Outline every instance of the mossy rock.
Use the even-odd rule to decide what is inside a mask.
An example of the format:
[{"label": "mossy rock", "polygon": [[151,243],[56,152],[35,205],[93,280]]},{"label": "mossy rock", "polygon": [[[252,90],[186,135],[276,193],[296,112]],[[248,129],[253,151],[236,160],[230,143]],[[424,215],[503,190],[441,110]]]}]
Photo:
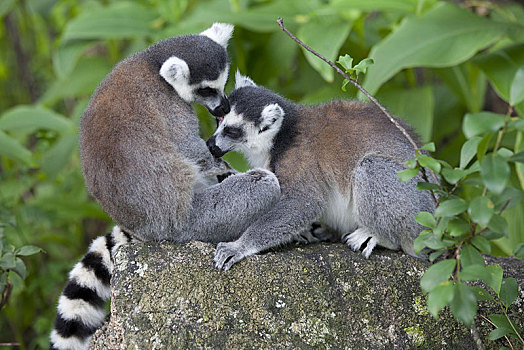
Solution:
[{"label": "mossy rock", "polygon": [[[196,242],[185,244],[158,243],[136,244],[122,247],[116,255],[110,320],[94,337],[91,349],[120,348],[135,349],[324,349],[476,349],[469,329],[457,323],[447,311],[441,312],[441,320],[435,320],[425,308],[426,300],[419,287],[419,279],[429,264],[401,253],[377,249],[367,261],[358,253],[352,252],[343,244],[319,244],[281,249],[245,259],[225,272],[214,268],[212,263],[213,245]],[[516,278],[520,286],[519,305],[512,310],[521,329],[524,323],[522,308],[524,271],[522,261],[514,259],[496,259],[510,275]],[[487,341],[487,335],[492,328],[479,318],[476,323],[486,348],[498,349],[502,343]],[[485,316],[499,311],[482,304],[479,312]]]}]

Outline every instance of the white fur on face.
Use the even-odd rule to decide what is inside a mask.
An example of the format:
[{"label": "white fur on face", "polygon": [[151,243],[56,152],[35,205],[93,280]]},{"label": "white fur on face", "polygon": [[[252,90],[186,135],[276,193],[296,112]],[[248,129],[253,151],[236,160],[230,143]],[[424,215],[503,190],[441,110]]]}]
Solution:
[{"label": "white fur on face", "polygon": [[256,85],[253,80],[246,76],[244,76],[237,70],[235,74],[235,89],[238,89],[242,87],[251,86],[256,86]]},{"label": "white fur on face", "polygon": [[212,110],[219,106],[221,102],[222,97],[224,97],[224,88],[227,81],[229,70],[229,66],[226,66],[226,68],[219,76],[216,80],[211,81],[207,80],[203,81],[196,86],[193,87],[193,91],[199,88],[209,87],[217,90],[220,93],[216,96],[204,98],[195,94],[194,100],[204,105],[209,109]]},{"label": "white fur on face", "polygon": [[[272,104],[265,107],[261,115],[262,122],[257,126],[252,122],[246,121],[242,114],[238,114],[233,106],[230,113],[227,114],[215,132],[215,143],[222,151],[230,151],[232,150],[241,152],[248,160],[250,167],[256,167],[269,169],[269,162],[274,138],[280,129],[284,114],[283,109],[277,104]],[[226,126],[241,128],[245,135],[239,140],[234,140],[223,135],[223,131]],[[266,127],[268,128],[261,132]]]},{"label": "white fur on face", "polygon": [[160,74],[175,90],[182,99],[188,103],[192,103],[194,100],[193,91],[192,87],[188,84],[190,75],[189,67],[185,61],[175,56],[172,56],[165,61],[162,65],[160,69]]},{"label": "white fur on face", "polygon": [[[214,109],[220,105],[221,99],[224,95],[224,88],[228,77],[229,67],[227,64],[224,71],[214,80],[205,80],[197,84],[189,85],[190,72],[187,63],[183,60],[175,56],[172,56],[163,63],[160,70],[160,75],[174,88],[177,93],[185,102],[189,103],[198,102],[210,109]],[[219,94],[216,96],[205,98],[198,95],[194,92],[199,88],[204,88],[209,87],[218,90]]]},{"label": "white fur on face", "polygon": [[211,27],[204,31],[199,34],[208,37],[225,48],[226,48],[229,40],[232,36],[233,30],[234,30],[234,26],[230,24],[222,23],[214,23]]}]

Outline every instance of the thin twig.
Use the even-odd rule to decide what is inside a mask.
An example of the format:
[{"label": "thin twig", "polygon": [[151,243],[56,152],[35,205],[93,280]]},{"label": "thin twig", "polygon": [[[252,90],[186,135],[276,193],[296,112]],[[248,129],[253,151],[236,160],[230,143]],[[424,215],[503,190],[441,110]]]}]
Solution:
[{"label": "thin twig", "polygon": [[[493,327],[498,328],[500,328],[496,325],[489,319],[483,315],[481,314],[479,314],[479,315],[493,326]],[[512,344],[507,336],[508,335],[504,336],[508,343],[511,349],[514,350],[514,348]]]},{"label": "thin twig", "polygon": [[0,343],[0,346],[20,346],[20,343],[17,343],[14,342],[10,343]]},{"label": "thin twig", "polygon": [[[277,22],[282,30],[292,39],[307,50],[325,62],[356,87],[376,105],[386,116],[402,133],[407,139],[416,151],[419,147],[409,134],[391,115],[380,103],[355,80],[349,76],[331,61],[320,54],[307,45],[299,39],[286,28],[283,23],[283,19],[279,16]],[[424,181],[430,182],[426,174],[424,167],[420,167]],[[431,169],[429,169],[435,183],[439,183],[438,179]],[[436,205],[438,202],[432,190],[430,192]]]},{"label": "thin twig", "polygon": [[6,304],[8,300],[11,293],[12,289],[13,286],[11,282],[8,282],[4,290],[1,295],[0,304],[0,309]]}]

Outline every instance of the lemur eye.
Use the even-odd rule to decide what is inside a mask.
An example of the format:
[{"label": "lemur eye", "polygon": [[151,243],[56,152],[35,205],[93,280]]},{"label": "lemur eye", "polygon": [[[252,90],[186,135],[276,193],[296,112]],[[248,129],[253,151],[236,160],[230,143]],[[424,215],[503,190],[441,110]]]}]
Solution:
[{"label": "lemur eye", "polygon": [[213,96],[217,94],[217,90],[210,87],[204,87],[206,88],[201,88],[197,89],[197,94],[198,94],[203,97],[209,97]]},{"label": "lemur eye", "polygon": [[232,139],[238,139],[243,136],[243,130],[237,127],[225,126],[223,132],[224,136],[226,136]]}]

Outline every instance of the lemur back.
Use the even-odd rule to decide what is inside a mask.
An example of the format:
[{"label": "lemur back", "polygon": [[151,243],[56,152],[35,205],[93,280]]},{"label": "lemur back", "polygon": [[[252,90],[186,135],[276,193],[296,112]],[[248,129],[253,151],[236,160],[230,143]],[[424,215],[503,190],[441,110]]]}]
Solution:
[{"label": "lemur back", "polygon": [[[281,199],[271,211],[252,224],[237,241],[218,245],[215,257],[217,266],[225,269],[244,257],[289,241],[302,228],[317,220],[331,229],[338,238],[357,251],[368,240],[362,255],[369,257],[376,244],[392,249],[401,249],[414,256],[413,241],[423,228],[415,222],[414,218],[419,211],[433,211],[434,205],[428,192],[416,191],[416,183],[423,180],[417,177],[406,183],[400,182],[395,174],[404,168],[405,161],[414,157],[415,152],[403,134],[373,105],[355,101],[333,101],[317,106],[297,105],[266,89],[255,85],[250,79],[237,74],[236,89],[229,95],[231,110],[223,119],[216,132],[207,143],[213,155],[220,156],[231,150],[241,151],[246,156],[251,166],[263,167],[274,171],[280,182],[282,193]],[[417,136],[402,121],[398,120],[412,135]]]},{"label": "lemur back", "polygon": [[57,315],[51,337],[51,349],[87,349],[91,337],[105,317],[104,304],[110,296],[109,283],[113,268],[112,253],[123,244],[136,241],[165,240],[180,242],[195,240],[215,243],[237,239],[257,217],[268,210],[281,196],[278,181],[270,171],[255,169],[243,174],[233,174],[218,184],[218,179],[236,172],[226,163],[212,156],[198,132],[198,120],[191,107],[192,102],[203,104],[214,115],[223,115],[229,111],[229,103],[223,92],[230,66],[226,48],[234,27],[217,23],[199,35],[190,35],[166,39],[119,63],[97,88],[82,117],[80,131],[80,149],[85,180],[89,192],[118,225],[111,234],[94,240],[88,252],[70,273],[69,280],[59,300]]}]

